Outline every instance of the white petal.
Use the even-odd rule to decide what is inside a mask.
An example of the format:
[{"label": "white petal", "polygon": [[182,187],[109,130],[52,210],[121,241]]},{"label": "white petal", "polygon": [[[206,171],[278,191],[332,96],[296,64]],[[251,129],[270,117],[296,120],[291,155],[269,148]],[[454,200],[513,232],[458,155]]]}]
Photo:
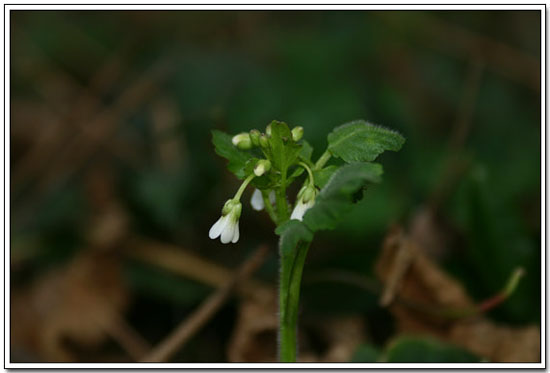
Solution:
[{"label": "white petal", "polygon": [[221,234],[221,241],[224,245],[225,244],[229,243],[233,239],[236,223],[230,220],[229,221],[229,222],[224,229]]},{"label": "white petal", "polygon": [[261,191],[259,189],[255,189],[252,195],[251,200],[250,202],[254,210],[259,211],[263,210],[264,208],[264,203]]},{"label": "white petal", "polygon": [[214,223],[209,232],[209,237],[212,239],[216,239],[221,234],[225,227],[227,223],[227,215],[221,217]]},{"label": "white petal", "polygon": [[239,237],[239,227],[238,220],[236,224],[235,223],[235,228],[233,238],[231,242],[234,243],[236,243],[238,241]]},{"label": "white petal", "polygon": [[300,220],[301,221],[307,209],[307,205],[303,203],[301,199],[299,199],[291,215],[290,219]]},{"label": "white petal", "polygon": [[269,202],[270,200],[271,204],[275,204],[276,200],[275,190],[271,190],[269,194]]}]

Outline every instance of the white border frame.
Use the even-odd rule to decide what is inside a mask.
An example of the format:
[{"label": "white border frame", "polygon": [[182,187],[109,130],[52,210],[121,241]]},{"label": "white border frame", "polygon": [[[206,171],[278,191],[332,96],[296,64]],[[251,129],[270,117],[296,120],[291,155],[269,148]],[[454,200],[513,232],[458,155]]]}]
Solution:
[{"label": "white border frame", "polygon": [[[117,1],[118,4],[104,4],[93,0],[81,5],[71,4],[66,0],[62,0],[53,5],[43,4],[21,3],[17,4],[4,2],[4,56],[3,63],[4,73],[2,79],[4,86],[2,96],[4,104],[4,130],[2,136],[4,147],[2,169],[5,176],[3,187],[4,198],[3,202],[4,214],[0,219],[4,227],[4,308],[2,312],[4,319],[4,339],[0,341],[0,346],[4,343],[4,368],[65,368],[69,369],[82,368],[140,368],[144,369],[175,368],[207,369],[220,368],[242,369],[319,368],[332,369],[353,368],[388,368],[397,369],[401,368],[428,369],[457,368],[463,369],[472,368],[546,368],[546,286],[547,278],[545,269],[546,259],[545,251],[546,245],[546,140],[546,74],[546,4],[538,2],[526,5],[508,4],[499,4],[491,1],[487,4],[452,4],[446,5],[438,4],[432,0],[424,1],[421,5],[407,4],[379,4],[365,5],[352,0],[343,5],[336,5],[321,1],[314,4],[310,1],[306,0],[298,4],[286,4],[276,0],[268,1],[273,4],[260,5],[249,1],[239,1],[239,5],[233,5],[225,0],[221,0],[211,4],[162,4],[158,5],[130,2],[126,0]],[[10,271],[9,265],[10,261],[10,202],[9,198],[10,170],[9,158],[10,150],[10,99],[10,10],[32,10],[196,10],[366,10],[541,10],[541,201],[541,275],[544,280],[541,285],[541,363],[464,363],[460,364],[438,363],[281,363],[93,363],[13,363],[9,361],[10,353],[10,327],[9,323],[10,311],[9,307],[10,291],[9,285]]]}]

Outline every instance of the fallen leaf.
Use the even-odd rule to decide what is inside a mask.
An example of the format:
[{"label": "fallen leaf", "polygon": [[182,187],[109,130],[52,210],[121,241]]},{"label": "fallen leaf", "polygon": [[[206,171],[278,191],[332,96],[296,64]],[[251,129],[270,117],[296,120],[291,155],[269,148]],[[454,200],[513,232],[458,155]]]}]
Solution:
[{"label": "fallen leaf", "polygon": [[11,325],[14,341],[26,347],[44,361],[70,362],[76,360],[69,345],[74,344],[88,347],[97,345],[104,341],[111,324],[118,321],[118,316],[124,309],[128,301],[128,295],[122,281],[118,259],[113,255],[102,253],[88,253],[84,251],[63,269],[55,269],[36,280],[28,290],[20,292],[12,300]]},{"label": "fallen leaf", "polygon": [[[398,299],[388,307],[396,319],[398,334],[407,333],[436,336],[442,340],[458,345],[493,362],[533,362],[540,361],[540,330],[538,326],[529,326],[518,328],[497,324],[480,315],[474,317],[460,318],[450,316],[448,310],[455,310],[459,313],[464,310],[471,310],[475,308],[475,303],[458,281],[439,268],[437,264],[426,255],[426,251],[421,249],[416,242],[399,227],[395,227],[387,234],[382,251],[376,265],[375,271],[381,282],[393,292],[392,299]],[[403,266],[403,250],[407,251],[407,267]]]}]

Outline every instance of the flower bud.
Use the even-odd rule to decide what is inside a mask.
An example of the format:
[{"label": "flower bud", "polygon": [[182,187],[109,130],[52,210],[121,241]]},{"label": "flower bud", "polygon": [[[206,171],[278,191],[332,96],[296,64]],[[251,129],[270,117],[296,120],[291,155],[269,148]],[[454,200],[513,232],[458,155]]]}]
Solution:
[{"label": "flower bud", "polygon": [[303,127],[299,126],[295,127],[294,127],[291,132],[292,132],[292,137],[293,141],[297,142],[298,141],[303,137],[304,130]]},{"label": "flower bud", "polygon": [[262,134],[259,139],[260,145],[263,148],[267,148],[269,146],[269,142],[268,137],[264,134]]},{"label": "flower bud", "polygon": [[242,150],[246,150],[251,149],[252,145],[252,142],[249,133],[242,133],[235,135],[232,139],[232,143],[237,147]]},{"label": "flower bud", "polygon": [[254,174],[259,177],[261,176],[270,170],[271,166],[271,162],[268,160],[259,160],[256,165],[254,169]]},{"label": "flower bud", "polygon": [[269,123],[266,127],[266,132],[267,136],[269,136],[270,137],[272,133],[271,123],[270,125]]},{"label": "flower bud", "polygon": [[302,197],[302,201],[303,199],[304,203],[307,203],[315,198],[316,194],[316,192],[315,187],[311,186],[308,186],[304,191]]},{"label": "flower bud", "polygon": [[260,132],[256,129],[254,129],[250,131],[250,138],[253,146],[259,146],[260,144],[259,140],[260,138]]}]

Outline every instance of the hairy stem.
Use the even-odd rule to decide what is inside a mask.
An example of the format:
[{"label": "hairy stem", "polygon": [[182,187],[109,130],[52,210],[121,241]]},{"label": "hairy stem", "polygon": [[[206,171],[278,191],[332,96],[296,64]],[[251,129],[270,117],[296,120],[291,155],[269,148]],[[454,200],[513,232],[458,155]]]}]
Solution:
[{"label": "hairy stem", "polygon": [[300,289],[303,269],[310,243],[308,242],[299,242],[294,252],[286,256],[281,256],[281,263],[279,303],[279,360],[282,362],[295,362],[297,351],[297,325],[299,302]]}]

